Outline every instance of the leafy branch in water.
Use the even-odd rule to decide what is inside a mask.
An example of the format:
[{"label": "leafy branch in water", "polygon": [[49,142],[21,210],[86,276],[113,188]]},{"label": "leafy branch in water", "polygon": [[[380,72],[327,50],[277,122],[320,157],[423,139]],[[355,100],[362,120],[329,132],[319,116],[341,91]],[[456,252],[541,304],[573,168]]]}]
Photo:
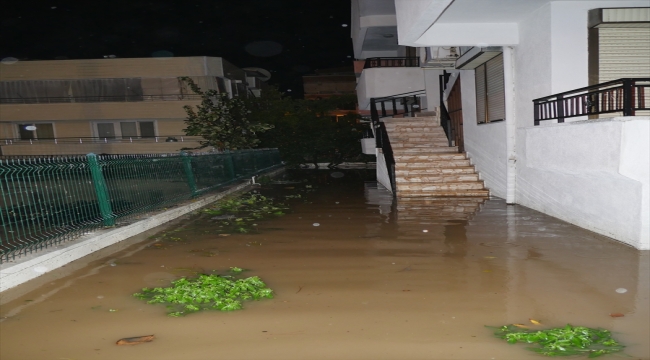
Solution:
[{"label": "leafy branch in water", "polygon": [[494,335],[499,338],[506,340],[508,343],[513,344],[520,342],[531,344],[538,344],[538,347],[529,347],[527,349],[546,356],[557,356],[586,355],[590,358],[623,351],[624,346],[613,339],[609,330],[567,325],[563,327],[544,330],[523,329],[514,325],[506,325],[499,327],[487,327],[494,330]]},{"label": "leafy branch in water", "polygon": [[256,226],[255,222],[266,217],[273,216],[280,216],[284,215],[287,208],[281,204],[274,204],[273,199],[257,194],[250,194],[239,197],[223,200],[219,202],[211,208],[204,210],[204,212],[211,215],[216,215],[213,220],[220,220],[220,227],[226,226],[231,228],[230,230],[235,232],[246,233],[252,231],[251,226]]},{"label": "leafy branch in water", "polygon": [[[144,300],[151,304],[166,304],[169,311],[167,315],[176,317],[203,310],[209,310],[232,311],[242,309],[242,301],[253,300],[259,300],[265,298],[273,298],[273,292],[259,277],[255,276],[242,279],[236,279],[231,275],[207,275],[203,274],[194,279],[183,278],[173,281],[170,287],[143,288],[141,292],[132,295],[138,298]],[[229,272],[236,274],[242,273],[243,269],[234,267]]]}]

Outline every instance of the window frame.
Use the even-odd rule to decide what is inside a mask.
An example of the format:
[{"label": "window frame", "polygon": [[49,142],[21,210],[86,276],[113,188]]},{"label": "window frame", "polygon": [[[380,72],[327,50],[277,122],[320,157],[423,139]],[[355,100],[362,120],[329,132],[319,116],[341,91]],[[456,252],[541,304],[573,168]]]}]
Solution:
[{"label": "window frame", "polygon": [[[477,124],[479,125],[505,121],[506,117],[505,98],[505,87],[503,61],[503,52],[475,68],[475,85],[476,107],[476,116]],[[491,100],[489,90],[492,86],[496,86],[500,87],[500,91],[499,98],[502,98],[502,112],[498,114],[501,117],[491,118],[489,105]],[[494,61],[501,61],[500,72],[500,77],[496,80],[501,82],[501,84],[493,85],[494,81],[489,82],[488,69],[489,63]],[[482,68],[483,99],[479,102],[479,68]],[[484,107],[483,111],[479,111],[479,105],[482,103]],[[483,114],[483,119],[479,119],[479,114]]]},{"label": "window frame", "polygon": [[[157,120],[153,119],[130,119],[126,120],[96,120],[92,122],[92,128],[93,136],[97,138],[104,138],[99,135],[99,131],[98,124],[105,124],[109,123],[113,124],[113,127],[115,135],[113,138],[105,138],[108,140],[116,140],[116,141],[133,138],[140,139],[150,138],[154,138],[159,137],[158,124]],[[135,128],[137,136],[124,135],[122,131],[122,123],[136,123]],[[153,130],[154,134],[151,136],[143,136],[140,123],[153,123]]]}]

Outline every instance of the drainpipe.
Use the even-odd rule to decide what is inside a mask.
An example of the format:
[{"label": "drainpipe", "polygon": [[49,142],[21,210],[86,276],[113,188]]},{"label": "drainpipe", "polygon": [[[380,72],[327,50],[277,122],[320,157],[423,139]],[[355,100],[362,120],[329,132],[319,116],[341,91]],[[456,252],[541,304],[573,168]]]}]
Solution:
[{"label": "drainpipe", "polygon": [[516,204],[516,123],[515,108],[515,90],[514,83],[515,79],[514,62],[514,51],[513,47],[503,47],[504,71],[505,108],[506,118],[505,124],[506,128],[506,148],[507,158],[506,181],[506,204]]}]

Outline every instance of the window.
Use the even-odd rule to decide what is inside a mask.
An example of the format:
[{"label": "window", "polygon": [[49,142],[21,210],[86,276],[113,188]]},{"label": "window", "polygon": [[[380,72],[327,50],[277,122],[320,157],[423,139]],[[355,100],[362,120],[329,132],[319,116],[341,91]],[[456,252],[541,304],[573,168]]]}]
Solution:
[{"label": "window", "polygon": [[503,60],[503,55],[500,54],[475,69],[476,91],[477,121],[480,124],[505,120],[505,96],[504,83]]},{"label": "window", "polygon": [[155,125],[154,121],[123,121],[121,122],[101,122],[95,123],[97,137],[101,138],[110,139],[120,138],[124,139],[135,138],[150,138],[156,136]]},{"label": "window", "polygon": [[19,137],[21,140],[44,139],[54,139],[54,131],[52,123],[32,123],[28,124],[18,124]]}]

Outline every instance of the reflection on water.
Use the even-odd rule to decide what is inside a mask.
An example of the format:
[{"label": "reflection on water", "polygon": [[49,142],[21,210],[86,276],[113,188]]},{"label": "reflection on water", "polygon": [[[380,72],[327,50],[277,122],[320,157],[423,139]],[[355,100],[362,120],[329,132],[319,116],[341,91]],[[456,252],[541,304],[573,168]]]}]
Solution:
[{"label": "reflection on water", "polygon": [[[462,199],[393,199],[392,195],[372,181],[372,172],[344,171],[344,177],[331,177],[328,170],[302,172],[304,182],[263,186],[262,193],[280,198],[288,195],[293,211],[284,217],[259,222],[259,233],[219,237],[209,216],[196,216],[178,223],[172,242],[160,240],[160,236],[133,244],[77,265],[73,264],[41,279],[38,288],[23,287],[4,294],[0,311],[0,358],[5,359],[456,359],[541,359],[519,346],[510,346],[495,338],[482,326],[528,322],[529,318],[541,320],[546,327],[570,324],[612,329],[618,339],[629,345],[626,353],[637,359],[649,359],[650,316],[648,294],[648,252],[641,252],[534,211],[498,200]],[[129,295],[145,286],[163,286],[173,279],[200,271],[223,270],[233,266],[247,268],[264,279],[278,294],[274,300],[246,304],[245,310],[231,313],[203,312],[182,318],[166,318],[164,308],[145,304]],[[155,333],[154,342],[130,347],[115,346],[117,339]],[[625,317],[613,318],[610,313],[623,313]],[[296,180],[289,175],[280,181]],[[151,246],[162,241],[165,246]]]}]

